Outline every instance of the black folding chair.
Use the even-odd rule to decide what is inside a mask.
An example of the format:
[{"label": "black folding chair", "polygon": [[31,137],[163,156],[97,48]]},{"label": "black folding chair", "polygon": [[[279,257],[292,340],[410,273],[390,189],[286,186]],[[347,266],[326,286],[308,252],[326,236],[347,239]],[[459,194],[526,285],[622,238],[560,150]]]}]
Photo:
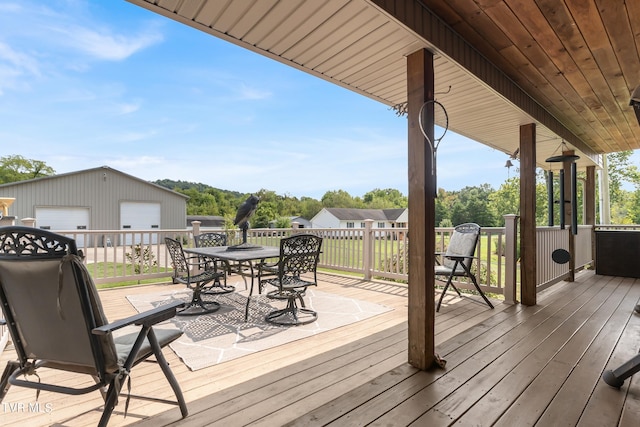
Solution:
[{"label": "black folding chair", "polygon": [[477,291],[492,310],[493,306],[479,286],[475,276],[471,271],[471,262],[475,257],[474,255],[479,237],[481,228],[478,224],[470,223],[465,223],[455,227],[447,248],[446,252],[442,254],[442,263],[435,266],[435,275],[447,277],[446,284],[440,296],[437,306],[436,311],[439,311],[444,296],[450,286],[456,291],[459,296],[463,296],[452,282],[453,277],[466,277],[470,278]]},{"label": "black folding chair", "polygon": [[[11,385],[72,395],[100,391],[106,403],[98,426],[106,426],[118,400],[118,396],[133,367],[153,356],[163,372],[176,397],[176,402],[142,396],[131,397],[177,404],[184,418],[188,413],[181,390],[162,352],[162,348],[180,337],[182,332],[175,330],[154,329],[154,325],[175,316],[179,303],[170,304],[111,323],[106,320],[97,290],[77,250],[75,240],[44,230],[27,227],[0,227],[0,301],[18,360],[8,362],[0,380],[0,402],[6,396]],[[91,375],[95,381],[94,385],[76,388],[54,383],[60,371],[73,375]],[[111,333],[126,326],[137,326],[137,332],[115,337]],[[50,373],[54,382],[47,382]],[[29,376],[35,376],[36,380],[29,380]]]}]

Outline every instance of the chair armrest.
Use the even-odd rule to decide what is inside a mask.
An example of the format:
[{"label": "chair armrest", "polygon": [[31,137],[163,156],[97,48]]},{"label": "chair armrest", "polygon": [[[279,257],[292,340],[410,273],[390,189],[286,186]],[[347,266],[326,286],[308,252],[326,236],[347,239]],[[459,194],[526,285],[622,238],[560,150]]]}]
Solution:
[{"label": "chair armrest", "polygon": [[278,273],[279,263],[279,259],[277,262],[270,263],[266,262],[263,261],[257,264],[256,266],[258,270],[258,278],[259,278],[264,275],[270,276],[279,274]]},{"label": "chair armrest", "polygon": [[150,326],[171,318],[175,316],[178,308],[184,305],[184,302],[176,301],[169,304],[131,316],[127,318],[118,320],[103,326],[93,329],[92,333],[96,335],[105,335],[114,331],[133,324],[138,325]]},{"label": "chair armrest", "polygon": [[445,257],[449,259],[460,261],[462,261],[468,259],[474,259],[477,257],[473,256],[455,255],[442,255]]}]

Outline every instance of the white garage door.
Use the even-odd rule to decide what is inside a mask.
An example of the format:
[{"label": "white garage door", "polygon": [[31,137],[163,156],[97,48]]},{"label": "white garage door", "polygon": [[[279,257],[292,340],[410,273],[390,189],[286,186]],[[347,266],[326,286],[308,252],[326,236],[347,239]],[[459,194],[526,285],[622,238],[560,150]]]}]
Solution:
[{"label": "white garage door", "polygon": [[[122,202],[120,206],[121,229],[126,230],[159,230],[161,221],[161,204],[159,203]],[[145,243],[143,244],[157,243],[157,234],[143,233],[136,233],[135,235],[127,234],[123,237],[126,245]]]},{"label": "white garage door", "polygon": [[[81,232],[89,229],[89,208],[78,208],[66,207],[54,208],[50,207],[44,208],[36,208],[35,211],[37,227],[54,231],[58,230],[71,231],[76,231]],[[75,237],[76,241],[76,245],[80,248],[84,247],[85,238],[84,234],[77,234]]]}]

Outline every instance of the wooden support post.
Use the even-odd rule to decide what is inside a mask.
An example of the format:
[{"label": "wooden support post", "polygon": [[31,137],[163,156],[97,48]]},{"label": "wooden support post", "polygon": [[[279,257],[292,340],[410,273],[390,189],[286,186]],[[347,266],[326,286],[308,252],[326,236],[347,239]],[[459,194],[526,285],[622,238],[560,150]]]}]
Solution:
[{"label": "wooden support post", "polygon": [[535,171],[536,165],[536,128],[534,123],[520,126],[520,204],[521,248],[520,252],[521,262],[521,302],[525,305],[533,305],[537,304],[536,273],[537,264],[536,241],[536,175]]},{"label": "wooden support post", "polygon": [[[435,192],[433,174],[433,160],[432,147],[422,134],[419,125],[418,114],[425,102],[434,99],[434,76],[433,53],[423,49],[409,55],[407,63],[408,107],[408,137],[409,225],[411,229],[408,239],[409,248],[408,277],[408,321],[409,337],[408,360],[411,365],[424,370],[432,368],[436,360],[435,353],[435,278],[434,274],[435,252]],[[434,115],[433,102],[424,107],[423,123],[426,134],[433,142],[434,128]]]}]

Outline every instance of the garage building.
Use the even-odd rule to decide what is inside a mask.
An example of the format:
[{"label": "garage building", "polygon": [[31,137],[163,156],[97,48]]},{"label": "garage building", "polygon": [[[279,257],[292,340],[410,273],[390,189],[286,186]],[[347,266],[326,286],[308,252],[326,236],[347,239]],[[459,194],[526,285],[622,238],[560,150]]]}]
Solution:
[{"label": "garage building", "polygon": [[0,197],[11,197],[16,199],[9,208],[8,214],[15,217],[15,223],[20,224],[23,218],[36,218],[36,227],[53,230],[119,230],[184,229],[186,222],[186,204],[188,197],[160,186],[113,169],[107,166],[0,185]]}]

